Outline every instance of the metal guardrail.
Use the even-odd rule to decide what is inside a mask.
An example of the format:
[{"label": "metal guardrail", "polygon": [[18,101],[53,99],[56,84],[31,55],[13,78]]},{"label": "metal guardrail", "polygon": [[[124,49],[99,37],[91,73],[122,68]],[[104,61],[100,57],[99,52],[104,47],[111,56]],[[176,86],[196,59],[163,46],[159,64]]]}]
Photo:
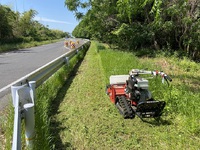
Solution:
[{"label": "metal guardrail", "polygon": [[23,117],[25,121],[25,129],[26,145],[30,148],[34,147],[33,146],[33,140],[35,135],[34,128],[35,123],[34,116],[35,93],[35,89],[39,86],[45,81],[66,63],[68,64],[69,60],[75,55],[82,49],[86,46],[88,45],[89,48],[90,41],[88,40],[84,40],[84,44],[81,46],[55,59],[47,64],[36,70],[18,80],[11,86],[11,90],[13,102],[13,105],[15,109],[14,122],[14,128],[13,137],[12,150],[21,150],[21,121]]},{"label": "metal guardrail", "polygon": [[64,54],[50,62],[27,75],[20,79],[14,84],[15,86],[22,85],[28,83],[28,81],[36,81],[36,87],[40,86],[41,84],[57,70],[63,65],[70,59],[75,55],[76,55],[78,51],[82,49],[85,44],[89,44],[90,42],[89,40],[85,40],[85,43],[81,46],[75,49]]},{"label": "metal guardrail", "polygon": [[33,144],[33,140],[35,135],[34,129],[35,125],[34,112],[35,94],[35,81],[32,81],[27,84],[20,86],[11,86],[11,90],[13,99],[13,104],[15,111],[14,118],[14,122],[13,137],[12,150],[21,150],[21,123],[23,117],[25,121],[25,131],[26,143],[29,148],[32,148]]}]

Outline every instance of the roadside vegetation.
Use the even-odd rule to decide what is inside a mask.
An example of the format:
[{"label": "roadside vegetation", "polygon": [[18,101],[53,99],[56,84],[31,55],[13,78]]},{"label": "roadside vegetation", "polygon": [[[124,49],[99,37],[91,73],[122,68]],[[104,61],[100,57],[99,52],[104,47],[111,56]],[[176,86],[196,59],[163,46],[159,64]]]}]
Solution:
[{"label": "roadside vegetation", "polygon": [[[65,0],[65,4],[70,11],[73,11],[76,17],[81,20],[72,33],[75,37],[94,39],[100,42],[93,41],[84,59],[79,68],[72,74],[68,74],[68,68],[62,68],[61,72],[54,76],[56,78],[44,84],[37,94],[39,99],[36,108],[39,113],[36,117],[36,149],[114,149],[151,149],[158,150],[163,149],[167,150],[176,149],[199,149],[200,145],[200,111],[199,107],[200,103],[200,66],[199,62],[200,58],[200,3],[196,0],[176,0],[172,1],[152,0],[135,0],[134,2],[126,0],[107,0],[79,1]],[[173,80],[169,85],[161,83],[161,79],[155,78],[149,80],[150,91],[156,100],[163,100],[167,103],[160,121],[149,119],[144,122],[136,116],[134,119],[123,119],[114,105],[110,102],[109,98],[105,93],[105,87],[109,82],[109,75],[128,74],[129,70],[134,68],[152,70],[161,70],[167,73]],[[7,7],[0,5],[1,9],[0,14],[5,14],[0,19],[6,26],[0,25],[1,44],[6,44],[6,41],[14,42],[39,41],[56,39],[48,29],[32,19],[36,12],[33,9],[20,15],[14,12]],[[0,136],[3,140],[3,148],[10,149],[13,124],[11,123],[13,115],[6,115],[6,118],[2,117],[0,119],[5,121]],[[86,14],[79,12],[79,8],[88,9]],[[77,60],[73,59],[71,64],[75,64]],[[58,34],[58,37],[63,37],[63,34]],[[7,109],[12,113],[12,109]],[[20,20],[21,24],[17,24]],[[17,29],[23,26],[20,30]]]},{"label": "roadside vegetation", "polygon": [[[188,57],[196,61],[200,61],[200,5],[199,0],[131,0],[87,0],[83,1],[79,0],[74,1],[72,0],[65,0],[65,4],[70,11],[74,12],[76,18],[81,20],[80,22],[73,31],[72,36],[93,39],[116,46],[120,49],[124,49],[132,51],[139,50],[145,48],[158,51],[166,50],[171,53],[178,52],[182,56]],[[82,13],[84,8],[85,10],[86,14]]]},{"label": "roadside vegetation", "polygon": [[22,13],[16,12],[18,11],[13,11],[12,9],[5,5],[0,5],[0,23],[1,21],[0,28],[0,53],[6,51],[13,50],[35,46],[52,42],[54,42],[54,40],[60,39],[64,37],[70,37],[69,33],[64,32],[59,30],[49,29],[48,26],[45,26],[38,22],[39,21],[34,20],[34,18],[37,13],[36,11],[31,9]]},{"label": "roadside vegetation", "polygon": [[[52,121],[51,125],[53,136],[54,149],[136,149],[155,149],[153,150],[168,149],[198,149],[200,146],[200,132],[199,123],[200,113],[198,107],[200,103],[199,84],[200,65],[187,59],[178,59],[174,56],[167,57],[161,54],[156,57],[136,57],[134,53],[111,49],[104,45],[93,41],[92,44],[74,78],[70,83],[69,88],[63,87],[55,100],[60,102],[54,105],[58,109],[51,117]],[[109,76],[115,74],[127,74],[131,68],[137,68],[141,69],[148,68],[149,70],[160,69],[167,73],[173,80],[169,87],[165,84],[162,84],[160,78],[154,78],[150,80],[150,89],[155,99],[160,100],[164,100],[167,104],[164,110],[164,114],[159,122],[153,119],[148,119],[144,122],[136,116],[134,119],[123,119],[114,105],[110,102],[109,98],[105,93],[105,87],[109,82]]]},{"label": "roadside vegetation", "polygon": [[[200,130],[199,126],[200,120],[199,99],[200,65],[187,59],[179,59],[175,56],[166,56],[160,53],[155,57],[137,57],[134,53],[111,49],[105,44],[98,43],[93,41],[82,63],[69,75],[69,69],[77,62],[77,58],[84,58],[82,54],[76,58],[72,59],[69,67],[64,67],[42,86],[37,90],[36,115],[36,126],[35,149],[103,149],[153,149],[157,150],[164,149],[196,149],[200,148]],[[133,119],[123,119],[114,105],[110,101],[109,97],[105,93],[105,88],[109,81],[109,76],[116,74],[127,74],[133,68],[153,70],[157,69],[162,70],[172,77],[173,80],[168,88],[166,83],[162,84],[160,78],[154,78],[149,80],[149,86],[154,98],[158,100],[163,100],[167,103],[160,121],[152,119],[146,119],[144,123],[138,116]],[[13,124],[13,108],[10,108],[5,118],[1,117],[4,123],[1,138],[3,149],[11,149],[12,132]],[[25,143],[23,136],[23,149]]]},{"label": "roadside vegetation", "polygon": [[[39,87],[37,88],[36,93],[35,119],[35,131],[36,135],[34,141],[35,139],[34,149],[39,150],[37,149],[46,150],[54,149],[53,147],[52,141],[54,137],[54,133],[51,132],[51,116],[54,111],[54,109],[57,110],[58,105],[59,101],[55,101],[60,90],[64,86],[70,86],[66,84],[66,80],[74,76],[74,68],[78,68],[77,67],[79,64],[76,63],[83,59],[86,52],[88,48],[88,44],[87,46],[85,45],[81,51],[71,59],[70,58],[69,64],[68,66],[64,66],[60,69],[51,77],[43,84]],[[4,150],[8,150],[12,149],[12,145],[14,117],[14,109],[11,103],[10,103],[8,107],[3,111],[0,112],[0,149]],[[21,135],[22,145],[22,149],[27,149],[25,145],[24,121],[25,120],[22,120],[22,128],[21,126],[22,131]]]}]

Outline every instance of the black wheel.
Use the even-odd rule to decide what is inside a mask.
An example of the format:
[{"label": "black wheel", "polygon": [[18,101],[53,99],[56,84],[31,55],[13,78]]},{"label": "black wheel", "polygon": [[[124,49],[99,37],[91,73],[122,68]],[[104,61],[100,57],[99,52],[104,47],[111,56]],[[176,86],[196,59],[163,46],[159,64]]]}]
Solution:
[{"label": "black wheel", "polygon": [[125,96],[120,96],[118,99],[117,104],[116,102],[117,107],[119,110],[121,114],[125,119],[130,118],[134,118],[135,116],[135,114],[131,107],[131,104],[127,101]]}]

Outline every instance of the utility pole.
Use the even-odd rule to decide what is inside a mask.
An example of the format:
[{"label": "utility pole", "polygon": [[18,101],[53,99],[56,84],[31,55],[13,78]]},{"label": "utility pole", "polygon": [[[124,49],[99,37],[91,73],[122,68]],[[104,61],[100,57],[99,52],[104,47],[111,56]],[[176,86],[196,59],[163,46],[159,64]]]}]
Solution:
[{"label": "utility pole", "polygon": [[17,0],[15,0],[15,11],[17,14]]}]

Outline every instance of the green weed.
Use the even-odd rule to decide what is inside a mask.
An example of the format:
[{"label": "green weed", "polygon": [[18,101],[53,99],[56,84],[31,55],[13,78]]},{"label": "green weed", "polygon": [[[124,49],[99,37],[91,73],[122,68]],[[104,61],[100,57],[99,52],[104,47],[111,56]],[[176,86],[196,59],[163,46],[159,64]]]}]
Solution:
[{"label": "green weed", "polygon": [[65,83],[70,74],[69,74],[80,59],[82,59],[87,49],[86,47],[84,50],[80,51],[78,55],[74,56],[69,62],[69,66],[65,66],[63,67],[58,71],[49,79],[42,85],[37,89],[37,98],[35,110],[36,110],[35,118],[36,122],[36,137],[35,142],[34,149],[53,149],[54,145],[52,143],[53,139],[54,141],[54,136],[51,132],[51,117],[54,106],[54,102],[56,103],[55,99],[56,99],[58,93],[62,87]]},{"label": "green weed", "polygon": [[[144,57],[138,58],[132,53],[109,49],[104,45],[93,41],[83,61],[78,69],[68,76],[69,68],[62,68],[60,72],[42,86],[37,94],[37,102],[36,110],[37,110],[36,149],[99,149],[103,150],[112,149],[149,149],[157,150],[186,149],[197,150],[200,146],[200,130],[199,126],[200,122],[199,97],[199,84],[200,80],[199,64],[190,61],[186,59],[181,60],[173,56],[165,57],[161,55],[154,58]],[[173,80],[170,86],[161,83],[161,78],[154,78],[149,80],[150,91],[155,99],[159,100],[163,100],[167,103],[160,121],[160,123],[153,119],[149,119],[144,122],[137,117],[133,119],[123,119],[116,108],[105,93],[105,87],[109,82],[109,75],[128,74],[129,70],[134,68],[153,70],[157,69],[166,72]],[[73,65],[78,60],[74,59],[70,61]],[[190,68],[189,72],[185,67]],[[74,66],[70,64],[70,69]]]},{"label": "green weed", "polygon": [[[57,112],[54,116],[54,122],[56,125],[54,132],[58,140],[56,141],[54,149],[152,149],[156,150],[165,149],[197,149],[200,147],[199,142],[200,140],[198,122],[199,124],[198,112],[199,101],[195,99],[200,95],[192,91],[185,91],[185,85],[180,86],[179,78],[176,71],[178,66],[170,64],[167,57],[164,61],[163,58],[138,58],[132,53],[109,49],[105,45],[105,49],[101,49],[100,43],[93,42],[83,62],[78,70],[75,78],[70,83],[70,88],[64,89],[61,91],[62,99],[59,105]],[[159,100],[163,100],[168,102],[164,113],[159,123],[152,119],[147,120],[147,122],[143,122],[137,117],[133,119],[124,120],[120,115],[105,93],[105,87],[109,82],[109,76],[116,74],[128,74],[128,71],[133,68],[154,70],[158,68],[172,75],[173,81],[169,88],[166,83],[163,85],[160,78],[155,78],[150,81],[150,89],[154,97]],[[97,50],[99,46],[101,50]],[[172,69],[169,67],[175,67]]]},{"label": "green weed", "polygon": [[[35,138],[34,149],[49,149],[53,149],[53,143],[52,145],[53,137],[50,126],[51,124],[51,116],[52,110],[54,106],[54,100],[57,96],[57,94],[61,88],[65,83],[70,74],[69,74],[77,63],[79,61],[83,58],[88,48],[88,46],[84,46],[84,49],[82,50],[69,61],[69,66],[64,66],[60,69],[51,77],[36,90],[35,122],[35,130],[36,134]],[[0,118],[1,125],[0,128],[0,138],[1,136],[0,145],[0,149],[3,149],[8,150],[12,149],[13,124],[14,118],[14,109],[11,103],[3,113]],[[22,119],[22,128],[21,126],[22,131],[21,135],[22,145],[22,149],[27,149],[25,143],[24,122]]]},{"label": "green weed", "polygon": [[[148,68],[153,70],[157,69],[162,70],[167,73],[173,78],[173,82],[171,83],[170,87],[161,84],[161,79],[158,83],[158,79],[150,80],[150,89],[155,99],[162,100],[166,100],[167,104],[164,115],[168,115],[168,117],[175,118],[169,121],[174,122],[179,121],[178,126],[182,134],[181,138],[186,135],[189,136],[189,135],[195,138],[196,142],[193,148],[197,147],[199,139],[199,135],[198,134],[200,130],[199,126],[200,120],[200,113],[199,109],[200,101],[200,96],[199,92],[200,88],[200,65],[185,58],[183,59],[179,59],[175,56],[165,57],[162,56],[154,58],[142,57],[144,58],[134,58],[134,56],[130,58],[133,54],[130,53],[126,55],[120,51],[113,51],[114,55],[110,50],[106,50],[100,52],[102,63],[105,71],[107,73],[106,78],[109,78],[110,75],[114,74],[113,70],[120,70],[117,74],[124,74],[123,68],[127,68],[129,69],[134,68],[140,68],[138,69]],[[106,59],[110,59],[110,63],[107,63]],[[125,67],[124,63],[125,64],[130,64]],[[185,137],[182,142],[186,141]],[[179,145],[185,146],[184,143]]]}]

